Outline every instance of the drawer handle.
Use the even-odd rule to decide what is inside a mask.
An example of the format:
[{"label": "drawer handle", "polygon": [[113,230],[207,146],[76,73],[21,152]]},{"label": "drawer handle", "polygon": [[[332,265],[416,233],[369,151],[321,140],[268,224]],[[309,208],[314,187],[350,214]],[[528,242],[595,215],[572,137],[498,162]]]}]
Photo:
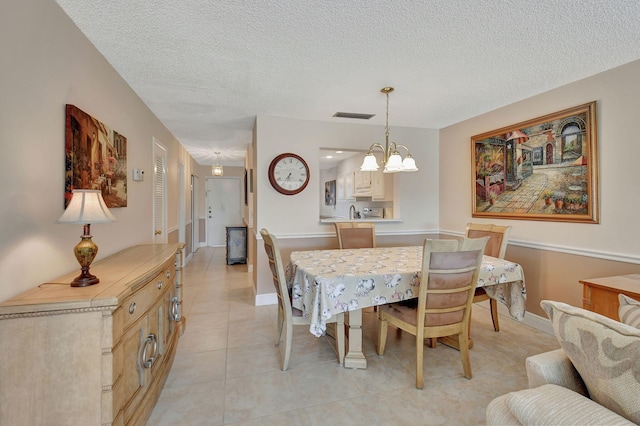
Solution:
[{"label": "drawer handle", "polygon": [[[140,364],[147,369],[151,368],[154,362],[157,355],[157,350],[158,348],[156,334],[149,334],[146,339],[144,343],[143,349],[140,360]],[[150,357],[147,356],[147,352],[150,345],[153,345],[153,349]]]},{"label": "drawer handle", "polygon": [[181,304],[177,296],[174,296],[171,300],[171,320],[176,322],[180,321],[181,318],[180,307]]},{"label": "drawer handle", "polygon": [[157,287],[159,290],[162,289],[163,283],[162,281],[158,281],[157,286]]},{"label": "drawer handle", "polygon": [[132,302],[129,307],[129,313],[132,314],[135,312],[136,308],[137,307],[135,302]]},{"label": "drawer handle", "polygon": [[170,278],[171,274],[170,270],[169,272],[168,270],[166,273],[166,278]]}]

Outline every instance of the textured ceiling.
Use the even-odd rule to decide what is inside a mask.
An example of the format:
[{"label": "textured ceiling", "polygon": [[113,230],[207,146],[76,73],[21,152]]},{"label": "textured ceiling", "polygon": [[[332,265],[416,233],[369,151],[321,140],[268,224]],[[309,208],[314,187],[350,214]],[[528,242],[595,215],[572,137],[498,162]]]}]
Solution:
[{"label": "textured ceiling", "polygon": [[[387,85],[396,87],[390,99],[391,134],[394,125],[437,129],[640,58],[640,0],[433,0],[429,1],[333,0],[180,0],[56,0],[64,10],[163,123],[202,166],[215,163],[217,150],[224,165],[242,165],[256,115],[267,115],[312,120],[384,124],[386,99],[379,89]],[[377,114],[369,121],[331,117],[336,111]]]}]

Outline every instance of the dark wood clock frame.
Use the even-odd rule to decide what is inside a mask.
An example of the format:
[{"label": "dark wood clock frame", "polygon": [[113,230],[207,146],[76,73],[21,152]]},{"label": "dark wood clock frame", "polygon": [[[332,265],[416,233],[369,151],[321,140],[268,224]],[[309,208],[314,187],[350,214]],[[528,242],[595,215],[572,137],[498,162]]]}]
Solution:
[{"label": "dark wood clock frame", "polygon": [[[284,153],[275,157],[271,162],[269,166],[268,173],[269,182],[275,190],[282,194],[287,195],[293,195],[297,194],[301,192],[305,189],[309,182],[310,173],[308,164],[303,158],[296,154],[290,153]],[[275,167],[278,162],[284,158],[288,158],[289,157],[293,157],[300,161],[304,166],[306,170],[306,179],[300,188],[293,190],[288,190],[280,186],[277,181],[275,175]]]}]

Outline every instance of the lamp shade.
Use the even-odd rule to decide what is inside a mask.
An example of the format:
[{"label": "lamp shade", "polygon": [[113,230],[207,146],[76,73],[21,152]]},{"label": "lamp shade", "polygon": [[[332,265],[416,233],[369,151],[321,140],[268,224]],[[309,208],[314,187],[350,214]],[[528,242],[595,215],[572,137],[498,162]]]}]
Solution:
[{"label": "lamp shade", "polygon": [[409,153],[405,158],[402,163],[402,171],[407,172],[417,171],[418,169],[416,165],[415,161]]},{"label": "lamp shade", "polygon": [[215,152],[216,156],[216,162],[217,163],[212,166],[212,175],[218,177],[223,176],[224,170],[223,171],[223,167],[219,162],[219,158],[220,152]]},{"label": "lamp shade", "polygon": [[398,172],[402,170],[402,159],[398,152],[393,152],[390,156],[383,171],[386,173],[393,173]]},{"label": "lamp shade", "polygon": [[219,164],[215,164],[217,165],[212,166],[212,175],[215,176],[223,176],[224,171],[223,170],[223,166]]},{"label": "lamp shade", "polygon": [[99,190],[79,189],[72,190],[72,198],[62,216],[59,218],[58,223],[83,224],[90,224],[111,222],[117,220],[110,212],[107,207]]},{"label": "lamp shade", "polygon": [[371,153],[370,153],[365,156],[362,164],[360,170],[363,171],[377,171],[379,168],[375,155]]}]

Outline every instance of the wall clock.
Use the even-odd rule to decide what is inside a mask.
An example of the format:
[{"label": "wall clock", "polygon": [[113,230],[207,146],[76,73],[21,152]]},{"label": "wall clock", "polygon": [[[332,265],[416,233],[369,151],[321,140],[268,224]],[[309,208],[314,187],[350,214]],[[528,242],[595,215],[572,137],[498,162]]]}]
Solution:
[{"label": "wall clock", "polygon": [[285,195],[294,195],[299,193],[304,190],[308,183],[309,179],[309,168],[305,160],[301,157],[292,153],[283,153],[274,158],[270,164],[268,171],[269,181],[275,190]]}]

